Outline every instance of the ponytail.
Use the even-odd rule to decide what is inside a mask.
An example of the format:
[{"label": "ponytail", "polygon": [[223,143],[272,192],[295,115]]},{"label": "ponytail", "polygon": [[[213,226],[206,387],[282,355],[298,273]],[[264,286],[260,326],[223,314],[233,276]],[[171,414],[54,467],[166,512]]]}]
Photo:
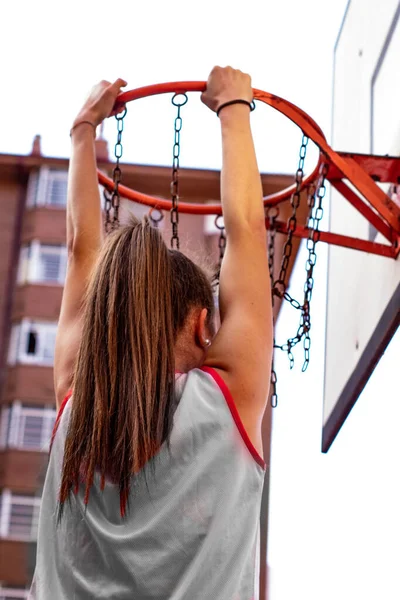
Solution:
[{"label": "ponytail", "polygon": [[88,503],[90,490],[96,469],[100,472],[102,490],[106,477],[119,486],[120,492],[121,515],[125,515],[132,475],[139,472],[169,438],[173,423],[175,358],[174,353],[177,325],[174,321],[172,274],[173,256],[166,247],[158,230],[150,226],[148,219],[141,222],[135,219],[130,224],[113,233],[106,241],[87,293],[82,338],[76,365],[70,422],[65,446],[60,498],[59,521],[62,516],[63,503],[70,497],[71,490],[77,491],[82,483],[85,487],[84,503]]}]

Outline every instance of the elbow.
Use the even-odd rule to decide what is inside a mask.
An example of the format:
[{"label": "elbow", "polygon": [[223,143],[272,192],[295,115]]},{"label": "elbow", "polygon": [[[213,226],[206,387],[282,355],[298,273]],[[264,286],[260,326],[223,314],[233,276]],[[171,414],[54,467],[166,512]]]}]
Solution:
[{"label": "elbow", "polygon": [[82,255],[82,245],[79,240],[76,236],[72,236],[71,239],[67,239],[67,249],[68,259],[71,259],[79,257]]},{"label": "elbow", "polygon": [[256,218],[251,220],[249,224],[250,228],[253,233],[253,235],[256,235],[265,238],[266,232],[265,219],[264,214],[262,217]]},{"label": "elbow", "polygon": [[239,219],[235,219],[233,222],[229,222],[225,223],[227,234],[232,237],[237,235],[241,237],[245,236],[249,236],[255,240],[257,239],[261,239],[265,240],[266,234],[265,219],[258,217],[243,217]]},{"label": "elbow", "polygon": [[100,235],[88,235],[88,231],[83,234],[85,235],[76,234],[67,239],[67,246],[68,258],[83,259],[89,256],[98,255],[102,246],[102,240]]}]

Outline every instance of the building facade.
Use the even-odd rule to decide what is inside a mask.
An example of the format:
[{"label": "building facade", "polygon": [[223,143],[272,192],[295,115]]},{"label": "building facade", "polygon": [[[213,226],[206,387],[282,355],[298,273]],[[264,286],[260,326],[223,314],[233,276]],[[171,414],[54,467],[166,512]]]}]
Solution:
[{"label": "building facade", "polygon": [[[40,138],[36,138],[30,155],[0,155],[0,464],[0,600],[26,598],[35,564],[35,545],[41,490],[46,468],[50,436],[56,416],[52,372],[55,339],[67,262],[66,227],[67,160],[42,156],[40,152]],[[218,237],[213,218],[180,214],[179,226],[182,250],[209,266],[216,265],[218,258]],[[171,175],[171,168],[124,164],[122,168],[122,183],[147,193],[168,198]],[[219,171],[184,169],[180,173],[180,194],[187,201],[206,202],[219,200]],[[263,178],[264,192],[271,193],[288,186],[292,181],[292,177],[266,174]],[[99,167],[110,173],[113,165],[108,161],[105,140],[96,140]],[[124,200],[122,221],[130,210],[140,216],[148,212],[148,208]],[[167,241],[171,235],[168,213],[160,225]]]}]

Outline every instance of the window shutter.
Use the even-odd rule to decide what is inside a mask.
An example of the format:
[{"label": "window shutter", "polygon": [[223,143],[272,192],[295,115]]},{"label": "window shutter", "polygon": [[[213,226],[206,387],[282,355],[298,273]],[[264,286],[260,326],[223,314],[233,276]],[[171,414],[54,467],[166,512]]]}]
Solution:
[{"label": "window shutter", "polygon": [[0,494],[0,538],[7,538],[9,531],[9,526],[11,506],[11,493],[9,489],[4,489]]},{"label": "window shutter", "polygon": [[40,499],[36,497],[11,495],[11,507],[9,517],[8,538],[30,541],[36,540],[37,535],[38,515],[40,503]]},{"label": "window shutter", "polygon": [[45,363],[49,362],[53,363],[54,359],[55,344],[57,329],[57,325],[47,324],[42,327],[41,334],[41,355]]},{"label": "window shutter", "polygon": [[12,326],[9,344],[8,359],[8,365],[15,365],[17,361],[19,345],[20,343],[20,336],[21,328],[19,324],[16,324]]},{"label": "window shutter", "polygon": [[27,282],[28,278],[29,267],[30,247],[28,244],[27,246],[23,246],[20,250],[19,263],[17,278],[17,284],[23,284]]},{"label": "window shutter", "polygon": [[19,448],[35,450],[41,450],[41,444],[43,425],[44,420],[43,411],[36,409],[28,410],[30,409],[22,409],[21,414],[20,433],[18,443]]},{"label": "window shutter", "polygon": [[18,443],[20,429],[21,419],[21,411],[22,409],[20,401],[16,401],[11,405],[8,439],[8,446],[16,448],[19,444]]},{"label": "window shutter", "polygon": [[37,240],[32,240],[30,247],[29,262],[27,278],[29,282],[36,282],[40,281],[41,274],[40,273],[40,242]]},{"label": "window shutter", "polygon": [[10,421],[10,407],[3,407],[1,411],[0,422],[0,449],[6,448],[8,444],[9,427]]},{"label": "window shutter", "polygon": [[[38,240],[33,240],[28,248],[28,259],[23,258],[25,266],[24,270],[26,274],[25,281],[37,283],[58,283],[63,284],[65,281],[66,272],[67,254],[66,247],[62,245],[42,245]],[[23,276],[22,271],[22,258],[20,267],[21,275],[21,281]]]},{"label": "window shutter", "polygon": [[40,168],[37,189],[35,205],[38,206],[43,206],[46,204],[46,200],[48,185],[49,168],[44,166]]},{"label": "window shutter", "polygon": [[37,203],[37,199],[39,183],[39,175],[37,171],[32,171],[29,177],[27,189],[27,201],[26,203],[27,207],[34,207]]},{"label": "window shutter", "polygon": [[50,171],[49,176],[47,192],[46,203],[51,206],[58,206],[65,207],[67,198],[67,172],[61,171]]},{"label": "window shutter", "polygon": [[59,282],[59,277],[61,262],[61,257],[59,252],[59,248],[42,247],[40,254],[40,262],[41,260],[40,271],[41,276],[40,279],[44,282]]}]

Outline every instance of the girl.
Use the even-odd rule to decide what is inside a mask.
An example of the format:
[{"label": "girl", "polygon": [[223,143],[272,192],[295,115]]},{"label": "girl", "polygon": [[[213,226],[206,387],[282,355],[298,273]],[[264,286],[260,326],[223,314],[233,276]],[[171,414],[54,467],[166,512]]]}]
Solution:
[{"label": "girl", "polygon": [[39,600],[86,600],[97,598],[128,600],[250,600],[257,597],[259,514],[265,467],[260,428],[268,397],[273,338],[271,298],[261,186],[250,126],[251,77],[231,68],[214,68],[201,100],[220,117],[223,153],[221,196],[228,244],[220,273],[219,299],[221,326],[215,335],[211,285],[201,270],[180,252],[168,250],[158,231],[146,220],[123,226],[103,241],[94,145],[95,129],[112,112],[116,98],[126,84],[121,78],[113,84],[103,81],[94,88],[73,124],[67,207],[68,270],[61,309],[55,355],[55,387],[58,410],[40,514],[36,569],[30,597]]}]

